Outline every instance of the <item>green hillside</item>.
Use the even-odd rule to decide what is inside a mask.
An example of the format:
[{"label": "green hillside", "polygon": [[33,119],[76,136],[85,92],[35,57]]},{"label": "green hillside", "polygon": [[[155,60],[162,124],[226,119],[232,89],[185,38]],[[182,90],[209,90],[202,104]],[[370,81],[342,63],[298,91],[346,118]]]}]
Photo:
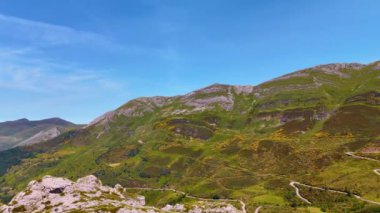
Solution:
[{"label": "green hillside", "polygon": [[[119,108],[100,117],[85,128],[69,132],[45,143],[0,152],[0,195],[5,203],[18,191],[22,190],[30,180],[37,179],[47,174],[75,179],[91,174],[97,176],[106,184],[114,185],[118,183],[126,187],[168,187],[180,190],[199,197],[240,199],[247,203],[248,212],[254,212],[256,207],[262,206],[261,212],[369,212],[380,211],[380,205],[364,201],[380,202],[380,176],[372,171],[380,167],[378,162],[349,156],[345,152],[352,152],[373,159],[380,158],[380,61],[369,65],[353,64],[332,64],[319,66],[292,73],[256,86],[236,86],[215,84],[182,96],[141,98],[129,102]],[[288,184],[293,181],[316,187],[324,187],[325,191],[296,184],[300,192],[311,204],[304,202],[297,196],[294,188]],[[158,195],[147,193],[147,201],[152,204],[169,202]],[[338,193],[326,189],[334,189],[345,194]]]}]

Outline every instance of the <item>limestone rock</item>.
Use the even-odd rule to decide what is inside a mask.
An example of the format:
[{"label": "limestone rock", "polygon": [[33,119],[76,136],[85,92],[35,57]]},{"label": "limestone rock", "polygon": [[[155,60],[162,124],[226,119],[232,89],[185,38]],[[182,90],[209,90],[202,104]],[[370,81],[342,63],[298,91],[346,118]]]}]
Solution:
[{"label": "limestone rock", "polygon": [[114,188],[102,185],[101,181],[94,176],[90,175],[73,182],[65,178],[46,176],[37,181],[31,181],[28,185],[26,190],[16,195],[9,204],[0,207],[0,212],[8,213],[13,212],[46,212],[50,211],[55,212],[65,212],[80,209],[90,212],[99,210],[99,208],[104,209],[110,209],[123,208],[137,210],[134,212],[147,212],[141,208],[145,206],[145,199],[128,197],[124,195],[124,188],[117,184]]},{"label": "limestone rock", "polygon": [[25,190],[17,194],[8,205],[4,205],[0,206],[0,213],[26,212],[30,213],[51,212],[70,212],[75,211],[101,213],[106,212],[129,213],[148,213],[171,212],[186,212],[201,213],[205,212],[226,213],[241,213],[242,211],[238,210],[230,204],[223,201],[208,202],[195,200],[198,198],[192,197],[195,201],[189,208],[188,212],[184,204],[167,205],[161,209],[153,206],[145,206],[145,197],[139,195],[127,196],[125,188],[118,184],[114,187],[105,186],[99,179],[92,175],[79,179],[75,182],[65,178],[48,176],[43,177],[41,180],[35,180],[30,182]]}]

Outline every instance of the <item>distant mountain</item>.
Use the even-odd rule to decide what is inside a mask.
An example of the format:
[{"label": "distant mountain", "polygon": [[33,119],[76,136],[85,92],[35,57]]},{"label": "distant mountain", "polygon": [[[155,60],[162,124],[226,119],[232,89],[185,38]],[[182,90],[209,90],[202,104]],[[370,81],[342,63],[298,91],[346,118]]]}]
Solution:
[{"label": "distant mountain", "polygon": [[[380,194],[379,169],[380,148],[380,61],[369,64],[347,63],[321,65],[291,73],[255,86],[240,86],[216,84],[182,95],[171,97],[147,97],[135,99],[99,117],[84,128],[68,132],[45,142],[26,147],[20,147],[0,152],[0,197],[5,201],[22,189],[32,180],[42,177],[46,174],[74,179],[92,174],[108,185],[120,184],[126,187],[172,188],[183,191],[192,196],[215,199],[222,198],[240,200],[247,204],[247,212],[254,212],[261,205],[263,212],[380,212]],[[142,192],[148,204],[162,208],[167,204],[176,204],[177,200],[166,194]]]},{"label": "distant mountain", "polygon": [[70,129],[76,128],[77,125],[59,118],[51,118],[43,120],[35,121],[30,121],[26,119],[22,119],[14,121],[9,121],[0,123],[0,151],[8,149],[19,146],[31,145],[37,143],[41,142],[46,141],[53,138]]}]

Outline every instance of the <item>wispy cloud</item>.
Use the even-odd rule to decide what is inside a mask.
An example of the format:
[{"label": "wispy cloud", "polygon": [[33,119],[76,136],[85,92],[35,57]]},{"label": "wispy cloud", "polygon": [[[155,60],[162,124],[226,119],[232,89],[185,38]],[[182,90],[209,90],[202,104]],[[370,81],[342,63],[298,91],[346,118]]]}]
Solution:
[{"label": "wispy cloud", "polygon": [[106,78],[105,71],[99,70],[81,68],[80,66],[57,62],[44,58],[35,57],[33,49],[8,50],[10,49],[0,49],[0,88],[7,89],[20,90],[25,92],[53,94],[58,94],[64,92],[90,92],[99,89],[107,90],[114,89],[119,89],[123,86],[119,83]]},{"label": "wispy cloud", "polygon": [[82,92],[90,91],[96,89],[113,89],[118,88],[122,85],[107,78],[104,71],[86,67],[84,68],[76,63],[72,63],[64,58],[59,58],[55,60],[49,57],[49,52],[57,50],[62,47],[67,51],[75,51],[72,47],[84,50],[89,46],[97,48],[101,51],[111,48],[119,48],[110,39],[100,34],[79,30],[69,27],[31,20],[0,14],[0,38],[4,41],[10,40],[11,42],[4,42],[0,43],[0,88],[4,88],[39,93]]},{"label": "wispy cloud", "polygon": [[108,38],[102,35],[96,33],[83,31],[75,29],[70,27],[52,24],[36,21],[0,14],[0,34],[4,36],[8,36],[20,40],[32,42],[35,45],[45,46],[46,45],[58,45],[79,44],[94,45],[106,47],[112,47],[117,46]]},{"label": "wispy cloud", "polygon": [[2,67],[0,74],[0,88],[6,89],[19,90],[30,93],[60,94],[63,92],[89,93],[101,90],[117,89],[121,87],[121,84],[107,79],[94,71],[88,71],[84,72],[80,70],[63,73],[55,73],[45,70],[40,67],[36,68],[30,68],[22,66],[9,65]]}]

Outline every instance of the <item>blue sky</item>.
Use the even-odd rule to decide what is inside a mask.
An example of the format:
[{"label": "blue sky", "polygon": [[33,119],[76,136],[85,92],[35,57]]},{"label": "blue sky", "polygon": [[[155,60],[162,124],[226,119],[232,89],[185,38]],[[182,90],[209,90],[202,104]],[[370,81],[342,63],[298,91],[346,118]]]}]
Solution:
[{"label": "blue sky", "polygon": [[61,1],[41,0],[0,0],[0,100],[0,121],[19,119],[25,117],[29,119],[39,119],[51,117],[60,117],[78,123],[87,123],[99,115],[115,108],[131,99],[142,96],[164,95],[168,96],[186,93],[213,83],[221,83],[245,85],[255,85],[278,76],[295,70],[320,64],[335,62],[359,62],[366,63],[380,59],[380,26],[380,1],[374,0],[193,0],[70,0]]}]

